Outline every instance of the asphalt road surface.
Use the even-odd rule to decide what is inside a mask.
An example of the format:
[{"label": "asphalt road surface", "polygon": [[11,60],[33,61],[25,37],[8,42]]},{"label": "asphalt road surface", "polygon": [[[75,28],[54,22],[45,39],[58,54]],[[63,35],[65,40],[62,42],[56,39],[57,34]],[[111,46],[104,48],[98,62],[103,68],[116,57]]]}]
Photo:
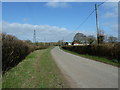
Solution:
[{"label": "asphalt road surface", "polygon": [[65,52],[58,47],[54,47],[56,48],[52,49],[51,53],[56,63],[62,72],[65,77],[68,81],[72,89],[73,88],[118,88],[118,68],[111,65],[106,64],[92,60],[88,59],[78,56]]}]

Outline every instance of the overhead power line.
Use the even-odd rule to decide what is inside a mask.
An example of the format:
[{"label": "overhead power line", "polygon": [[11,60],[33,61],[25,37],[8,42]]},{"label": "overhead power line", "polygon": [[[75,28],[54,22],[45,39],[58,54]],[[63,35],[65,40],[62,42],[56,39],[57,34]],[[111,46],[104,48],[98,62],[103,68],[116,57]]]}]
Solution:
[{"label": "overhead power line", "polygon": [[74,31],[66,36],[66,37],[72,34],[76,31],[77,31],[77,29],[81,27],[89,18],[93,13],[94,13],[95,9],[93,10],[92,11],[84,20]]},{"label": "overhead power line", "polygon": [[66,36],[64,37],[67,37],[72,34],[76,31],[77,31],[77,29],[81,27],[89,18],[94,12],[96,10],[94,9],[84,20],[74,31]]},{"label": "overhead power line", "polygon": [[83,22],[75,29],[75,31],[79,28],[88,20],[90,16],[94,13],[95,9],[94,9]]},{"label": "overhead power line", "polygon": [[[93,10],[92,11],[88,16],[89,17],[86,17],[84,21],[75,29],[75,31],[79,28],[88,20],[90,16],[94,13],[95,9]],[[106,1],[99,4],[98,7],[105,3],[107,0]]]},{"label": "overhead power line", "polygon": [[[92,10],[92,11],[84,20],[73,32],[74,32],[82,26],[90,17],[95,11],[95,9]],[[98,7],[104,4],[107,0],[104,2],[103,2],[96,6],[98,6]],[[68,35],[67,34],[67,36],[68,36]]]},{"label": "overhead power line", "polygon": [[103,2],[99,4],[98,7],[105,3],[106,2]]}]

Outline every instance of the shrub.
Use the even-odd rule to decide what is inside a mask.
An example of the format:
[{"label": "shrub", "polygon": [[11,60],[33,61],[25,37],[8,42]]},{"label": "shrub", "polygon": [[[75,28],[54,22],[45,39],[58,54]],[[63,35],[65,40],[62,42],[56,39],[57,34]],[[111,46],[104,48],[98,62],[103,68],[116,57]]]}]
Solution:
[{"label": "shrub", "polygon": [[35,50],[45,49],[49,47],[50,46],[35,46]]},{"label": "shrub", "polygon": [[119,61],[120,59],[120,43],[115,43],[117,44],[107,44],[93,45],[78,46],[64,46],[61,48],[76,52],[80,54],[85,54],[97,56],[104,57],[112,60],[116,60]]},{"label": "shrub", "polygon": [[28,44],[28,43],[18,39],[14,36],[4,34],[0,34],[2,35],[2,69],[3,73],[8,70],[12,67],[16,65],[27,56],[30,52],[34,51],[34,49],[33,45]]}]

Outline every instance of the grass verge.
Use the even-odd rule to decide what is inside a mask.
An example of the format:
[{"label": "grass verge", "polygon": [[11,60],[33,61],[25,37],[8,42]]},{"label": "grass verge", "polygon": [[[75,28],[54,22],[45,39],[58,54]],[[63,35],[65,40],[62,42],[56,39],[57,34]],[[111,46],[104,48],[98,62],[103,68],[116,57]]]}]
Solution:
[{"label": "grass verge", "polygon": [[93,60],[101,62],[115,66],[120,67],[120,63],[116,62],[115,62],[112,60],[107,59],[107,58],[95,56],[90,55],[86,54],[79,54],[75,52],[70,51],[62,48],[62,47],[59,48],[66,52],[79,56]]},{"label": "grass verge", "polygon": [[5,74],[3,77],[2,87],[5,88],[61,88],[68,87],[65,80],[62,75],[60,71],[54,61],[50,53],[50,50],[53,48],[49,48],[47,49],[39,50],[35,51],[26,57],[26,59],[24,60],[15,67],[10,70],[6,73]]}]

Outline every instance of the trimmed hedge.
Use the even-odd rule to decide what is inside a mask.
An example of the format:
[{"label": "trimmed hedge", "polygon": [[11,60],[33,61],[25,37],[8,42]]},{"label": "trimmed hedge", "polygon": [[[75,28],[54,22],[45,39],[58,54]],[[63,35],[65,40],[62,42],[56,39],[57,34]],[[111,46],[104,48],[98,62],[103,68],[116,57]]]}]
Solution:
[{"label": "trimmed hedge", "polygon": [[15,66],[22,60],[31,52],[35,50],[34,49],[33,45],[28,44],[28,43],[18,39],[15,37],[10,35],[2,34],[1,33],[2,37],[2,69],[3,73],[11,68]]},{"label": "trimmed hedge", "polygon": [[46,49],[50,46],[34,46],[35,48],[35,50]]},{"label": "trimmed hedge", "polygon": [[85,54],[97,56],[108,58],[108,59],[120,61],[120,44],[118,43],[116,44],[106,44],[96,45],[92,45],[78,46],[64,46],[61,48],[65,49],[75,52],[79,53],[80,54]]}]

